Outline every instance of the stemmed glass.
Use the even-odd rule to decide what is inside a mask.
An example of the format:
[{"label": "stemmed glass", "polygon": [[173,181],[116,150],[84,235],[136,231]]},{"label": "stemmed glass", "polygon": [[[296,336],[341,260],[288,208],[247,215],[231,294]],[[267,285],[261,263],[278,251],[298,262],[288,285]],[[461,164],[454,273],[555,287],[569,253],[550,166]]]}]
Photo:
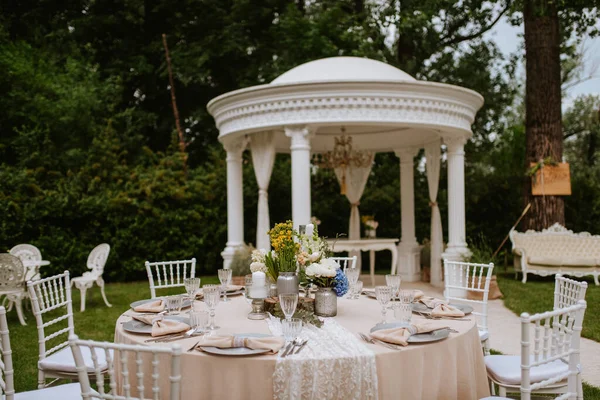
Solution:
[{"label": "stemmed glass", "polygon": [[218,272],[218,276],[220,281],[223,288],[224,295],[223,302],[228,302],[231,301],[227,299],[227,290],[232,278],[232,270],[230,269],[219,269]]},{"label": "stemmed glass", "polygon": [[348,298],[351,299],[354,297],[354,288],[357,282],[359,277],[360,271],[359,269],[355,267],[356,268],[347,268],[345,272],[347,278],[349,283],[349,294]]},{"label": "stemmed glass", "polygon": [[390,302],[392,294],[392,288],[389,286],[377,286],[375,289],[376,298],[382,307],[382,317],[383,319],[381,323],[386,323],[387,304]]},{"label": "stemmed glass", "polygon": [[220,287],[217,285],[204,285],[203,288],[204,301],[209,310],[210,314],[210,319],[209,326],[206,328],[209,330],[216,330],[221,328],[215,325],[215,310],[220,300]]},{"label": "stemmed glass", "polygon": [[298,300],[298,294],[280,294],[279,297],[281,309],[285,316],[285,319],[289,321],[294,314],[297,306]]},{"label": "stemmed glass", "polygon": [[190,298],[191,304],[190,314],[193,312],[194,308],[194,304],[195,296],[197,292],[199,289],[201,283],[201,279],[199,278],[186,278],[184,281],[185,291],[186,289],[187,294]]},{"label": "stemmed glass", "polygon": [[392,291],[392,301],[394,301],[397,297],[398,293],[401,283],[401,276],[397,274],[388,274],[385,276],[386,280],[386,285],[390,287]]}]

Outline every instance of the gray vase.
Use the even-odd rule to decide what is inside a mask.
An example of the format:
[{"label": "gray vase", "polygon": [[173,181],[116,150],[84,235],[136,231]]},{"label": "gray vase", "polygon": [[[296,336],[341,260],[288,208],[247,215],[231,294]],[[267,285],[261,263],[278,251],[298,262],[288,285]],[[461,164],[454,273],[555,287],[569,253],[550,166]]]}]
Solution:
[{"label": "gray vase", "polygon": [[296,272],[280,272],[277,281],[277,290],[278,294],[299,294],[299,279]]},{"label": "gray vase", "polygon": [[319,316],[326,317],[333,317],[337,315],[337,296],[333,289],[328,287],[319,287],[315,295],[315,300],[314,304],[315,314]]}]

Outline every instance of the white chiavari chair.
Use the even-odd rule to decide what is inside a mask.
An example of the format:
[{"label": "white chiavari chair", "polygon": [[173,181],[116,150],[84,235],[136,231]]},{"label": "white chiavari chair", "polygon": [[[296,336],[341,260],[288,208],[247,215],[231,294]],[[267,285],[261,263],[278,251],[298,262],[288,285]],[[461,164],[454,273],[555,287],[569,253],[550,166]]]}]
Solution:
[{"label": "white chiavari chair", "polygon": [[[444,272],[445,286],[444,295],[447,302],[464,303],[474,306],[474,310],[471,314],[478,317],[478,327],[480,339],[486,356],[490,354],[489,333],[487,322],[489,288],[494,267],[494,263],[483,264],[444,260]],[[474,294],[474,298],[481,296],[481,299],[467,299],[468,292]]]},{"label": "white chiavari chair", "polygon": [[11,254],[3,253],[0,256],[0,297],[4,296],[4,304],[8,303],[9,311],[14,303],[19,320],[22,325],[26,325],[22,304],[27,295],[25,287],[25,282],[26,270],[20,258]]},{"label": "white chiavari chair", "polygon": [[6,309],[0,306],[0,397],[4,400],[37,400],[41,399],[48,400],[66,400],[80,398],[80,385],[76,383],[57,386],[25,392],[15,393],[14,382],[14,373],[9,331],[6,316]]},{"label": "white chiavari chair", "polygon": [[106,242],[95,247],[90,253],[87,260],[87,268],[91,270],[84,272],[82,276],[73,278],[70,283],[80,290],[81,296],[81,303],[80,310],[81,312],[85,311],[86,293],[87,289],[91,288],[95,282],[100,287],[103,300],[108,307],[113,307],[107,300],[104,289],[103,270],[110,251],[110,246]]},{"label": "white chiavari chair", "polygon": [[[38,365],[38,388],[46,387],[46,378],[55,378],[51,383],[59,379],[77,379],[77,372],[71,351],[68,347],[68,337],[74,334],[74,326],[69,272],[66,271],[62,274],[36,281],[29,281],[27,284],[38,331],[39,358]],[[83,352],[89,374],[95,373],[94,362],[89,352]],[[106,368],[106,360],[103,355],[99,361]]]},{"label": "white chiavari chair", "polygon": [[[579,300],[575,305],[543,313],[532,315],[525,313],[521,314],[521,356],[499,355],[486,356],[485,360],[488,376],[492,382],[498,385],[500,396],[506,396],[507,392],[521,392],[521,400],[531,400],[531,393],[540,394],[561,394],[554,399],[583,399],[583,393],[579,385],[581,372],[580,359],[580,337],[586,305],[585,300]],[[497,399],[496,396],[488,399]]]},{"label": "white chiavari chair", "polygon": [[351,257],[330,257],[330,258],[338,263],[344,272],[345,272],[348,267],[351,268],[355,268],[357,263],[357,256],[353,256]]},{"label": "white chiavari chair", "polygon": [[[181,346],[174,344],[170,347],[158,347],[80,340],[73,334],[69,340],[79,376],[79,381],[81,385],[81,397],[85,400],[96,398],[107,400],[136,399],[160,399],[166,397],[160,390],[161,383],[165,382],[168,376],[170,400],[179,400],[181,396],[181,371],[180,360],[182,352]],[[97,393],[92,390],[87,369],[82,350],[86,350],[91,353],[94,361],[95,376],[97,385]],[[102,358],[107,360],[108,370],[103,370],[103,365],[97,362]],[[105,390],[105,382],[108,386],[108,391]]]},{"label": "white chiavari chair", "polygon": [[575,304],[580,300],[585,300],[585,296],[588,286],[587,282],[580,282],[564,277],[560,274],[556,274],[555,277],[554,310],[571,306]]},{"label": "white chiavari chair", "polygon": [[189,260],[182,260],[158,262],[152,262],[146,261],[145,265],[148,275],[151,298],[156,298],[156,289],[162,289],[176,287],[185,287],[184,280],[187,278],[195,278],[195,273],[196,259],[193,258]]}]

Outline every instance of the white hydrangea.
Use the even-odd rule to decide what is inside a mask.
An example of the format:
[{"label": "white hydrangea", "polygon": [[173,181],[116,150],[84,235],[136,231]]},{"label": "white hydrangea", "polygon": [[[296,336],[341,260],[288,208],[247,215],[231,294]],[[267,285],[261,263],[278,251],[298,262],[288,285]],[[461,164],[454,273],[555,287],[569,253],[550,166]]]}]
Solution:
[{"label": "white hydrangea", "polygon": [[336,277],[337,271],[340,267],[338,263],[334,260],[325,258],[321,260],[321,262],[317,263],[313,263],[308,266],[305,271],[307,276],[316,277]]},{"label": "white hydrangea", "polygon": [[265,263],[265,260],[266,250],[262,249],[258,250],[254,250],[251,255],[252,263],[250,264],[250,268],[251,272],[256,272],[260,271],[262,272],[266,272],[267,270]]}]

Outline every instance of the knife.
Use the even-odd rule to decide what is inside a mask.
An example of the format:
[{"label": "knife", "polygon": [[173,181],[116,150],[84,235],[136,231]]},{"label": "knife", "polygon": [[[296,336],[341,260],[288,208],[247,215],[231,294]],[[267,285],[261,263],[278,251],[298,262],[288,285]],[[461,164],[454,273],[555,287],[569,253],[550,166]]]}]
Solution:
[{"label": "knife", "polygon": [[288,344],[285,349],[281,355],[282,358],[286,356],[293,346],[293,344],[292,342]]},{"label": "knife", "polygon": [[304,347],[307,344],[308,340],[305,340],[298,348],[295,352],[294,354],[298,354]]}]

